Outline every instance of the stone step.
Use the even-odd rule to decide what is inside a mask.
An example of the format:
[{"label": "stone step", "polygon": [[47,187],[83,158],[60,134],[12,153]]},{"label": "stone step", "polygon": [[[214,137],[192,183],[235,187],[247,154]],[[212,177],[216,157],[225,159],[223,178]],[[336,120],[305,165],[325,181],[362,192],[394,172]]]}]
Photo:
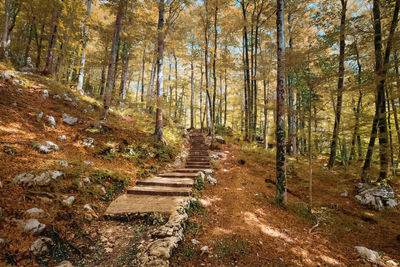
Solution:
[{"label": "stone step", "polygon": [[194,183],[194,180],[190,178],[170,178],[160,177],[156,177],[154,178],[142,181],[138,181],[135,185],[148,186],[158,186],[177,187],[192,187]]},{"label": "stone step", "polygon": [[185,187],[178,188],[174,187],[158,186],[134,186],[136,187],[129,188],[127,191],[128,194],[143,195],[147,195],[166,196],[190,196],[191,194],[191,188]]},{"label": "stone step", "polygon": [[203,170],[201,169],[192,169],[186,168],[184,169],[175,169],[174,172],[183,173],[197,173]]},{"label": "stone step", "polygon": [[176,208],[186,201],[187,201],[188,197],[178,196],[166,196],[144,195],[127,194],[123,194],[113,201],[111,203],[104,214],[104,217],[108,219],[118,219],[122,217],[131,216],[138,216],[146,214],[161,213],[170,214],[176,211]]},{"label": "stone step", "polygon": [[202,170],[211,168],[211,166],[195,165],[187,165],[184,167],[194,169],[200,169]]},{"label": "stone step", "polygon": [[209,162],[209,158],[208,157],[200,158],[193,158],[191,157],[186,159],[187,162],[191,161],[204,162]]},{"label": "stone step", "polygon": [[199,175],[196,173],[184,173],[176,172],[172,172],[170,173],[166,173],[158,174],[159,177],[163,177],[178,178],[195,178]]},{"label": "stone step", "polygon": [[206,152],[190,152],[189,155],[189,157],[194,156],[208,156],[210,155]]},{"label": "stone step", "polygon": [[205,161],[186,161],[186,165],[210,165],[210,163]]}]

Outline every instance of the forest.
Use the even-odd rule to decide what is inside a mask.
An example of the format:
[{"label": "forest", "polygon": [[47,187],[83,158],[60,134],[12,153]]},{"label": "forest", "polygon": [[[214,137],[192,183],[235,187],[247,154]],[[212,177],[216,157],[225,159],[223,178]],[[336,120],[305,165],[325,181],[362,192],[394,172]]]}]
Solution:
[{"label": "forest", "polygon": [[0,266],[376,266],[398,266],[400,262],[400,211],[398,205],[400,186],[400,72],[399,0],[56,0],[0,0]]}]

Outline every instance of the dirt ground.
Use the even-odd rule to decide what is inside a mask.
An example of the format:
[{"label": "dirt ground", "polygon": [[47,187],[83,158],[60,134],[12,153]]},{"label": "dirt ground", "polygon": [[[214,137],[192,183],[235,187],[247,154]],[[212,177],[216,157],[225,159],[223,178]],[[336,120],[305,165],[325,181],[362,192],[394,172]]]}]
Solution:
[{"label": "dirt ground", "polygon": [[[216,186],[208,185],[200,201],[204,207],[193,215],[187,225],[185,239],[172,260],[172,266],[353,266],[368,265],[357,257],[354,246],[365,246],[398,261],[400,257],[399,223],[400,215],[398,210],[376,212],[355,203],[353,188],[357,180],[357,166],[345,172],[341,166],[331,172],[322,168],[322,161],[315,163],[313,195],[314,201],[313,214],[309,213],[306,204],[307,198],[300,199],[288,193],[288,206],[284,209],[277,206],[274,201],[275,186],[264,181],[265,177],[274,180],[275,168],[274,155],[249,149],[238,144],[224,147],[220,150],[227,153],[228,157],[216,164],[217,171],[214,176],[219,181]],[[298,196],[308,196],[308,165],[300,160],[288,159],[288,187]],[[344,190],[348,191],[349,197],[339,196]],[[208,251],[204,252],[199,249],[204,246],[209,246]],[[201,244],[193,244],[191,239],[196,239]],[[397,184],[396,191],[400,192]]]}]

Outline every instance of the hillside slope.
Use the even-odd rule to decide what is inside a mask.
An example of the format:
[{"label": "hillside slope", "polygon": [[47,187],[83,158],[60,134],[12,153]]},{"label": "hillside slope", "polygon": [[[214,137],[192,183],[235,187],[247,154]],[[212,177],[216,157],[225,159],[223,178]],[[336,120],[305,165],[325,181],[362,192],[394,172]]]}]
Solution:
[{"label": "hillside slope", "polygon": [[[183,147],[182,142],[182,130],[166,130],[167,145],[157,144],[152,136],[154,116],[139,110],[134,104],[113,111],[101,131],[94,127],[98,118],[99,104],[97,100],[84,96],[51,79],[30,73],[17,72],[0,65],[0,196],[0,265],[15,264],[22,266],[33,266],[39,263],[50,263],[77,255],[78,248],[85,234],[85,229],[102,214],[110,201],[123,191],[126,186],[146,177],[171,162]],[[40,236],[50,237],[55,244],[50,251],[51,257],[41,255],[31,247]]]}]

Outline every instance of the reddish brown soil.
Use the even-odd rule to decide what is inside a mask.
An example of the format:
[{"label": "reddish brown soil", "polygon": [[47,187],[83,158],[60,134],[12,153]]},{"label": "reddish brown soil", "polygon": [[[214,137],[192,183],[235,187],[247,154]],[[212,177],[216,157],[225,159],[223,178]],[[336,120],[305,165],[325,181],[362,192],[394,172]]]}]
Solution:
[{"label": "reddish brown soil", "polygon": [[[219,162],[215,176],[219,183],[215,186],[208,185],[200,201],[205,207],[205,212],[201,212],[191,218],[184,242],[172,260],[174,266],[319,266],[355,266],[364,265],[357,256],[353,246],[364,246],[382,252],[393,259],[400,260],[400,242],[396,238],[400,231],[398,210],[380,212],[372,211],[355,203],[353,188],[357,178],[357,167],[346,172],[354,175],[347,174],[339,167],[332,172],[321,168],[322,163],[318,161],[314,167],[314,220],[307,210],[305,201],[288,194],[289,205],[285,210],[274,203],[275,186],[264,181],[265,177],[274,180],[275,172],[274,155],[247,150],[239,144],[225,147],[221,150],[229,151],[228,158]],[[297,195],[308,196],[308,166],[303,162],[294,162],[289,160],[288,169],[289,174],[288,186]],[[201,246],[209,246],[209,253],[203,253],[199,251]],[[349,190],[349,198],[340,197],[340,193]],[[193,237],[202,243],[196,246],[191,243]],[[191,230],[192,225],[199,226],[196,231]],[[246,162],[242,166],[239,162],[240,158]],[[397,193],[400,188],[395,186]],[[318,222],[318,226],[312,227]]]}]

